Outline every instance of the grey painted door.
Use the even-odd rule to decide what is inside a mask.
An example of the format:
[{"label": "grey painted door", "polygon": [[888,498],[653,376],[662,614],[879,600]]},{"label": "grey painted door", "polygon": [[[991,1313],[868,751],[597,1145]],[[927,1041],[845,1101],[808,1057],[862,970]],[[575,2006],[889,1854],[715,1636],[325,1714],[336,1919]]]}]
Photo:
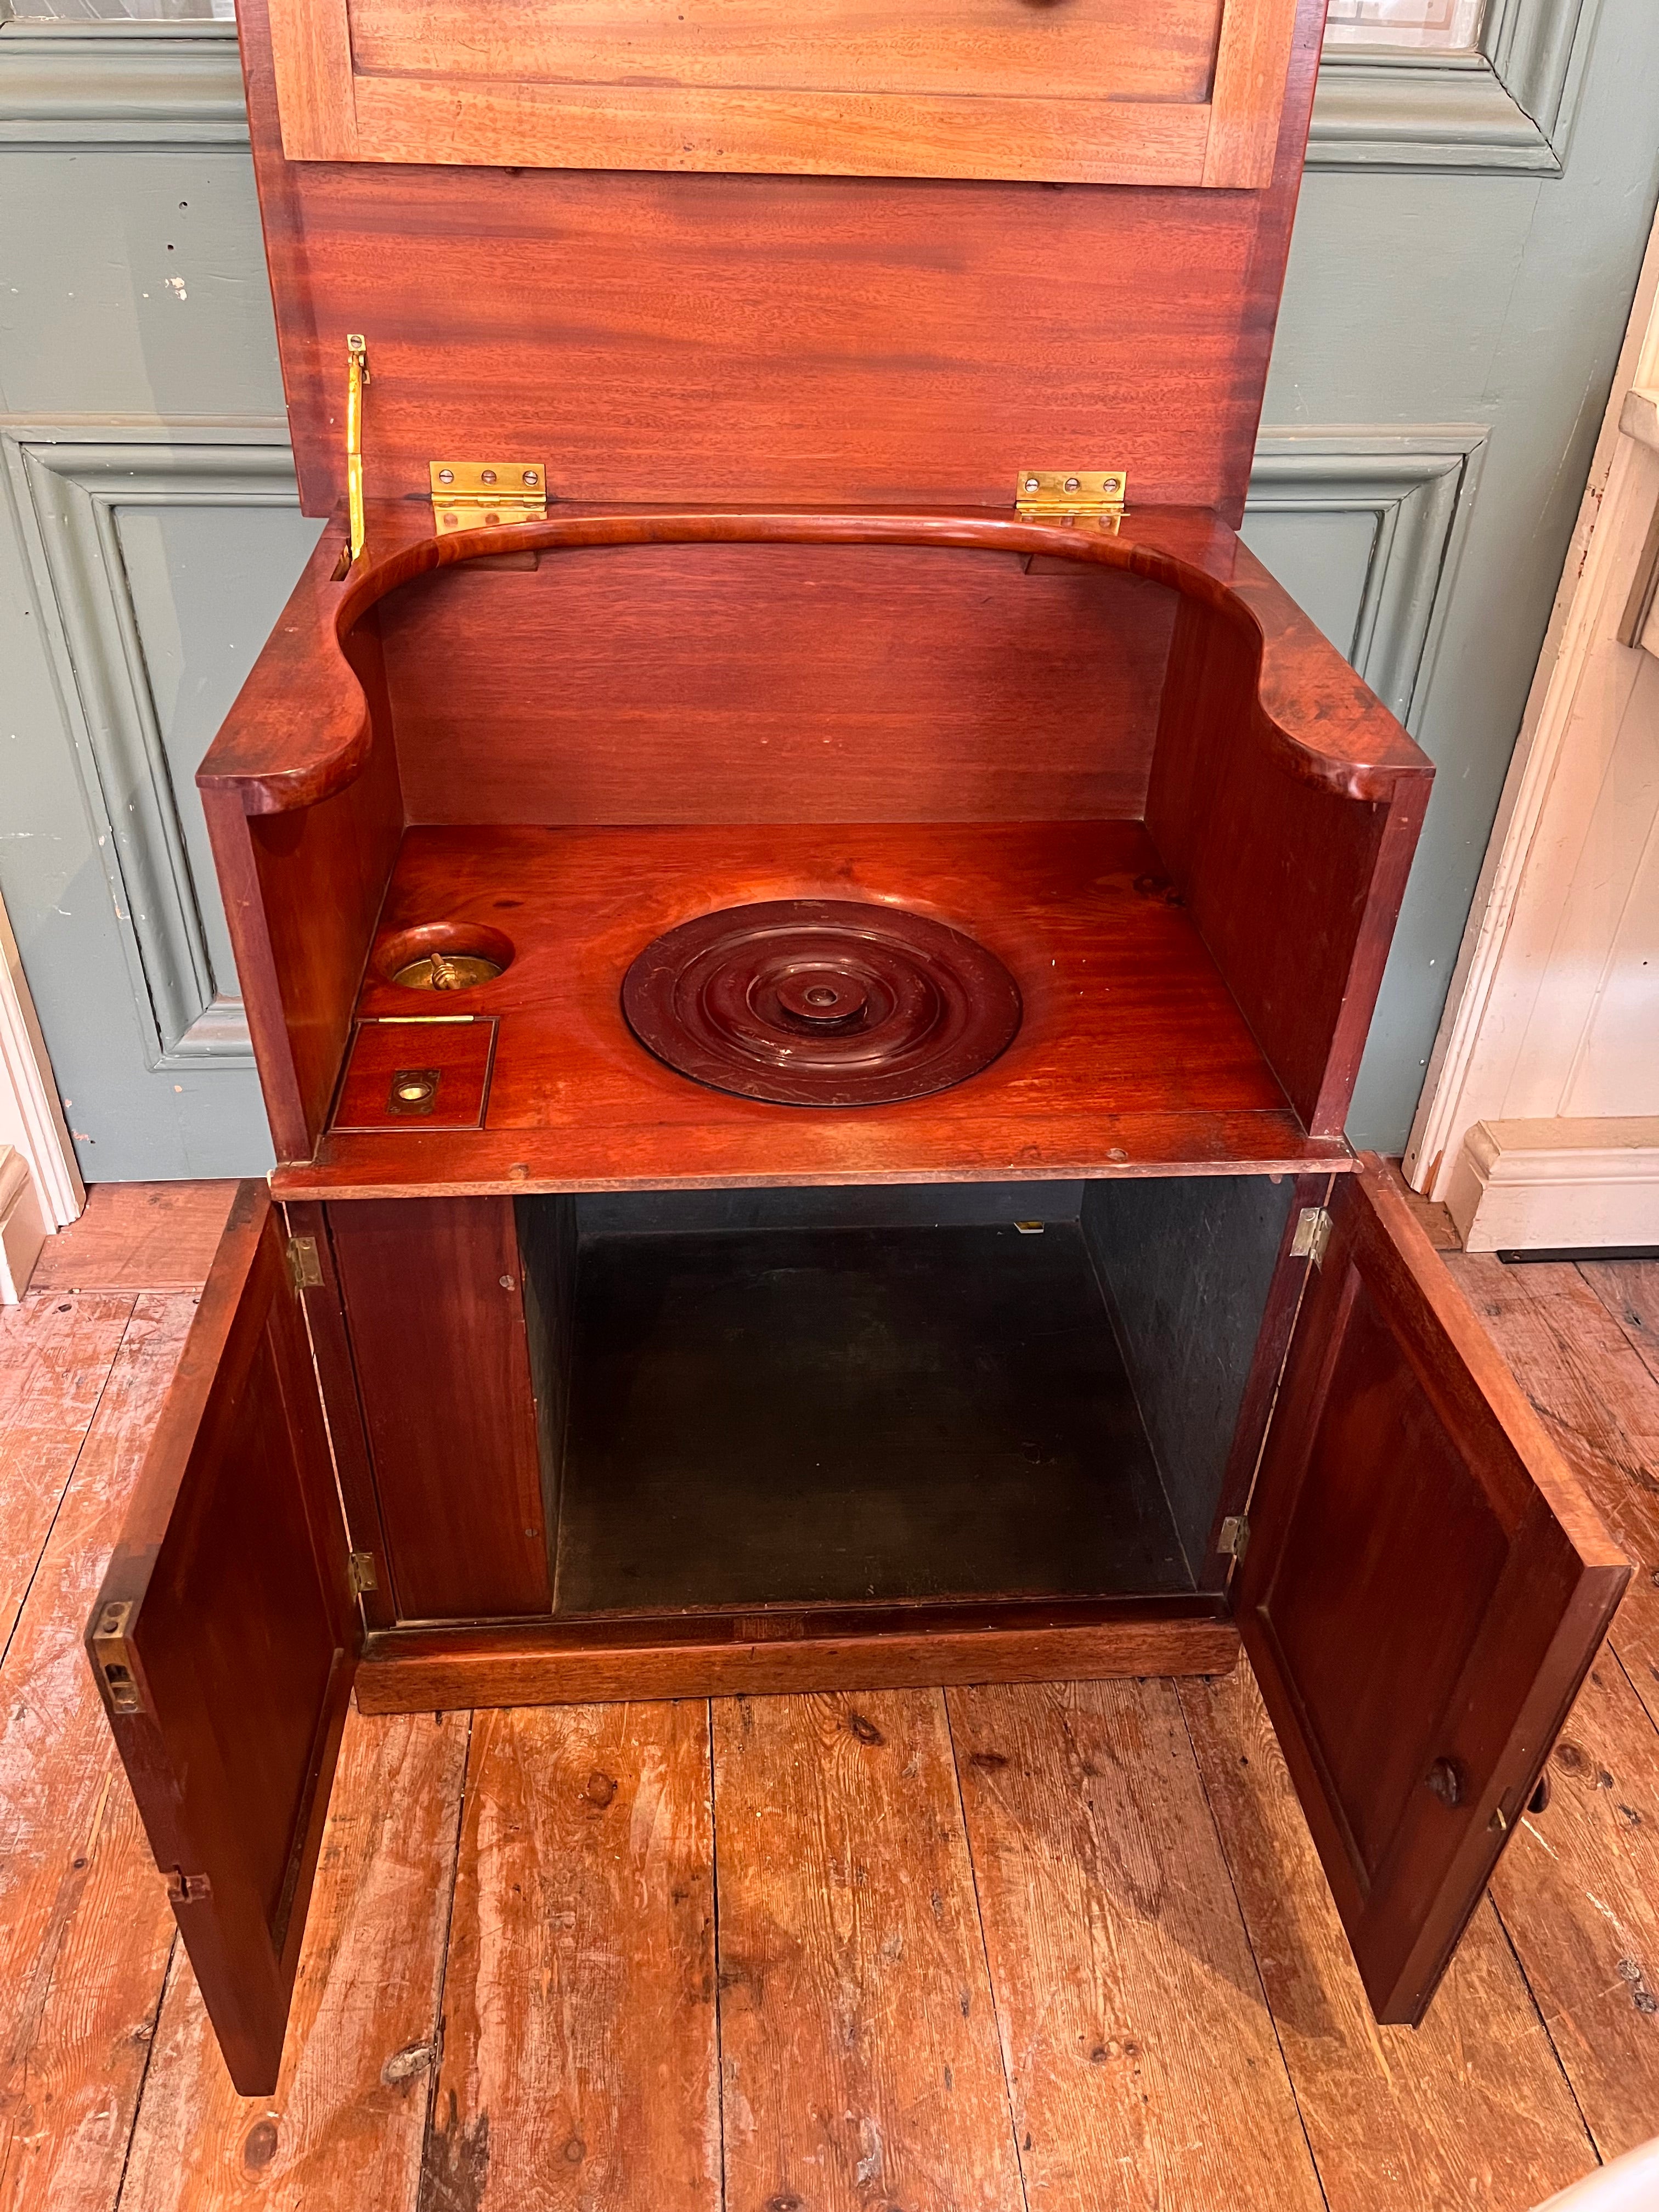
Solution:
[{"label": "grey painted door", "polygon": [[[191,779],[196,762],[275,616],[316,529],[295,510],[232,29],[226,24],[16,21],[0,26],[0,878],[88,1180],[257,1171],[270,1157]],[[1659,186],[1659,11],[1650,0],[1489,0],[1467,51],[1328,46],[1246,534],[1431,752],[1442,770],[1350,1127],[1362,1144],[1403,1145],[1583,483]],[[1440,9],[1467,32],[1475,0],[1383,0],[1380,12]],[[27,0],[101,14],[123,0]],[[1378,13],[1380,0],[1335,0],[1345,18]],[[127,0],[164,14],[202,0]]]}]

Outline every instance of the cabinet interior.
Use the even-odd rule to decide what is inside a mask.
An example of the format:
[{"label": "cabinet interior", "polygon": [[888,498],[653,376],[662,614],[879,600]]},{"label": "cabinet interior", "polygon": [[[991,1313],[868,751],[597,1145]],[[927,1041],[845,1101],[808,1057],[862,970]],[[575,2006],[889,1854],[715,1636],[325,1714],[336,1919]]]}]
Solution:
[{"label": "cabinet interior", "polygon": [[1168,1597],[1217,1586],[1212,1535],[1295,1184],[1266,1176],[639,1193],[523,1198],[516,1206],[555,1614],[579,1616]]}]

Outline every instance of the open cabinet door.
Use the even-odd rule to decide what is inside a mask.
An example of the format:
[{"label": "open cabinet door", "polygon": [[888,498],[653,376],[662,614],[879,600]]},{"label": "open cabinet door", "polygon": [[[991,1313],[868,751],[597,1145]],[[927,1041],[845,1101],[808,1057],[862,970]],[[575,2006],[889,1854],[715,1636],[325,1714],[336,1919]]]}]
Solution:
[{"label": "open cabinet door", "polygon": [[355,1665],[356,1613],[348,1584],[347,1544],[307,1330],[277,1216],[264,1186],[247,1182],[239,1192],[88,1628],[88,1646],[120,1753],[233,2081],[244,2096],[274,2091],[303,1925]]},{"label": "open cabinet door", "polygon": [[1604,1634],[1630,1571],[1380,1161],[1338,1179],[1328,1247],[1308,1285],[1258,1476],[1237,1596],[1238,1622],[1377,2019],[1413,2024],[1420,2018],[1507,1838],[1525,1811],[1549,1749]]}]

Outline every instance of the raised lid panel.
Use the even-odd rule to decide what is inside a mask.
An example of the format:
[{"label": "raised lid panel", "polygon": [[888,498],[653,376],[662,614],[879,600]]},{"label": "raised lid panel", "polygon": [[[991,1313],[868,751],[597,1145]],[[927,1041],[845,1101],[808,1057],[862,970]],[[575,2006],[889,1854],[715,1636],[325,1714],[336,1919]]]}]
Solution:
[{"label": "raised lid panel", "polygon": [[[464,164],[409,144],[410,161],[285,155],[264,0],[246,0],[240,21],[254,149],[302,500],[307,513],[330,513],[343,496],[346,334],[364,333],[372,371],[362,427],[369,499],[424,498],[433,458],[528,458],[544,465],[555,501],[734,501],[801,505],[903,501],[1011,507],[1018,473],[1030,467],[1126,469],[1133,503],[1189,504],[1241,515],[1305,139],[1324,0],[1298,0],[1289,66],[1275,62],[1271,182],[1261,191],[1148,183],[1139,187],[863,175],[761,174],[655,172],[592,146],[584,167],[537,167],[553,138],[539,124],[528,146],[481,126]],[[332,63],[322,34],[304,47],[313,88],[289,92],[289,113],[319,114]],[[1036,27],[1067,15],[1007,3]],[[1161,99],[1146,105],[1164,118],[1198,111]],[[1224,166],[1212,114],[1204,159]],[[1133,117],[1136,102],[1105,100],[1101,107]]]},{"label": "raised lid panel", "polygon": [[290,160],[1003,179],[1257,189],[1268,182],[1297,0],[1067,0],[1060,8],[1019,0],[924,0],[898,13],[845,0],[270,0],[283,143]]}]

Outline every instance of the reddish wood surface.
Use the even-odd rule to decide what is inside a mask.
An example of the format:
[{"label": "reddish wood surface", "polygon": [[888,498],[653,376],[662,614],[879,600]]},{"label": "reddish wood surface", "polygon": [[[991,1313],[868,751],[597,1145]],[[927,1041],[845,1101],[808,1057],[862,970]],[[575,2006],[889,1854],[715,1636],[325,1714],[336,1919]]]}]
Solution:
[{"label": "reddish wood surface", "polygon": [[1234,569],[1237,607],[1249,609],[1268,644],[1264,653],[1248,626],[1189,598],[1178,614],[1146,810],[1146,824],[1250,1026],[1310,1133],[1332,1134],[1342,1129],[1429,792],[1426,775],[1404,775],[1369,805],[1354,804],[1261,759],[1261,723],[1291,693],[1297,715],[1361,725],[1381,710],[1347,665],[1306,650],[1305,619],[1243,548]]},{"label": "reddish wood surface", "polygon": [[1492,1894],[1601,2159],[1611,2160],[1653,2136],[1659,2107],[1659,1741],[1616,1658],[1606,1652],[1592,1671],[1549,1761],[1550,1801],[1542,1812],[1528,1814],[1494,1877]]},{"label": "reddish wood surface", "polygon": [[374,2206],[378,2212],[416,2212],[433,2069],[442,2036],[440,2011],[468,1736],[466,1715],[426,1715],[385,1720],[348,1718],[300,1963],[281,2074],[270,2097],[239,2098],[227,2075],[186,1958],[178,1954],[158,2021],[120,2197],[125,2212],[264,2212],[264,2207]]},{"label": "reddish wood surface", "polygon": [[[338,1129],[475,1128],[483,1126],[496,1028],[490,1018],[426,1017],[406,1014],[359,1024],[355,1028],[331,1125]],[[425,1097],[411,1104],[400,1093],[410,1083],[423,1087]],[[410,1007],[421,1003],[410,994],[404,1003]]]},{"label": "reddish wood surface", "polygon": [[1006,555],[918,547],[715,544],[562,550],[529,574],[450,563],[379,601],[406,806],[414,823],[1043,819],[1139,815],[1142,811],[1176,601],[1167,586],[1075,561],[1033,574]]},{"label": "reddish wood surface", "polygon": [[351,1004],[404,820],[376,623],[359,624],[345,644],[318,655],[316,613],[332,589],[325,581],[338,551],[325,533],[215,743],[234,744],[239,729],[258,732],[258,742],[303,746],[319,722],[350,731],[351,773],[301,814],[267,817],[261,792],[202,781],[203,801],[277,1158],[308,1158],[334,1091],[349,1031]]},{"label": "reddish wood surface", "polygon": [[889,2204],[926,2212],[1017,2212],[1023,2191],[943,1697],[936,1691],[720,1701],[713,1713],[726,2191],[728,2207],[810,2205],[834,2212]]},{"label": "reddish wood surface", "polygon": [[1253,1499],[1251,1541],[1235,1587],[1240,1626],[1378,2019],[1419,2018],[1508,1835],[1511,1834],[1631,1572],[1391,1182],[1372,1158],[1338,1188],[1329,1248],[1304,1303]]},{"label": "reddish wood surface", "polygon": [[94,1356],[76,1315],[52,1307],[65,1353],[75,1347],[81,1385],[98,1395],[97,1412],[75,1465],[74,1478],[30,1579],[28,1599],[0,1668],[0,2202],[9,2212],[113,2212],[175,1926],[79,1644],[79,1626],[99,1584],[196,1307],[189,1294],[139,1295],[119,1343]]},{"label": "reddish wood surface", "polygon": [[4,1512],[0,1516],[0,1654],[11,1636],[33,1570],[96,1411],[106,1374],[133,1310],[131,1293],[78,1296],[32,1291],[15,1305],[0,1310],[0,1466],[4,1471]]},{"label": "reddish wood surface", "polygon": [[[417,830],[407,834],[380,924],[383,934],[425,920],[488,921],[511,936],[516,953],[504,974],[454,999],[501,1019],[483,1131],[331,1134],[319,1149],[318,1172],[281,1179],[282,1192],[493,1183],[504,1189],[733,1182],[876,1181],[1154,1170],[1169,1163],[1296,1164],[1345,1159],[1340,1143],[1305,1139],[1185,909],[1170,902],[1158,854],[1138,824],[1107,823],[843,827],[830,839],[813,826],[647,830]],[[1005,963],[1024,1001],[1019,1034],[989,1068],[951,1090],[899,1105],[789,1109],[720,1093],[667,1068],[639,1045],[623,1017],[620,987],[635,956],[665,930],[708,908],[781,897],[823,896],[897,902],[963,931]],[[405,1011],[411,994],[370,977],[359,1004],[366,1018]]]},{"label": "reddish wood surface", "polygon": [[346,331],[367,333],[373,375],[365,416],[366,475],[376,497],[424,492],[430,459],[515,457],[539,461],[564,499],[1010,500],[1017,470],[1035,465],[1123,467],[1139,495],[1242,510],[1316,70],[1323,0],[1300,0],[1271,185],[1266,191],[1066,189],[1016,185],[285,162],[279,149],[266,9],[250,4],[240,26],[256,165],[295,441],[307,511],[328,513],[344,489],[338,411]]},{"label": "reddish wood surface", "polygon": [[92,1639],[110,1607],[131,1607],[123,1633],[138,1706],[110,1719],[158,1864],[174,1879],[176,1913],[231,2074],[245,2094],[273,2087],[327,1796],[350,1685],[358,1621],[346,1588],[344,1534],[311,1355],[274,1208],[258,1185],[241,1188],[88,1629]]},{"label": "reddish wood surface", "polygon": [[359,1709],[376,1712],[623,1699],[775,1694],[831,1688],[902,1688],[938,1683],[1081,1679],[1121,1675],[1224,1673],[1237,1662],[1239,1639],[1231,1620],[1178,1609],[1196,1601],[1170,1601],[1164,1605],[1121,1607],[1117,1617],[1076,1626],[995,1626],[994,1618],[959,1628],[938,1620],[906,1630],[843,1611],[816,1624],[750,1615],[708,1625],[692,1616],[676,1623],[587,1623],[441,1632],[396,1632],[371,1639],[356,1680]]},{"label": "reddish wood surface", "polygon": [[562,9],[472,0],[447,15],[420,0],[276,0],[270,13],[284,149],[290,160],[555,165],[566,168],[983,178],[1259,189],[1269,182],[1297,0],[1084,0],[1054,23],[1031,22],[980,0],[921,0],[899,34],[847,1],[693,17],[658,0],[621,0],[595,22]]},{"label": "reddish wood surface", "polygon": [[1324,2202],[1171,1682],[954,1689],[947,1700],[988,1956],[1009,2075],[1026,2205],[1034,2212],[1209,2206],[1324,2212]]},{"label": "reddish wood surface", "polygon": [[360,1593],[358,1601],[365,1626],[372,1630],[390,1626],[396,1619],[394,1584],[385,1528],[382,1522],[345,1319],[343,1294],[328,1231],[326,1210],[319,1204],[295,1203],[283,1208],[286,1229],[290,1237],[312,1240],[320,1282],[301,1291],[351,1552],[368,1554],[374,1571],[374,1587]]},{"label": "reddish wood surface", "polygon": [[329,1231],[340,1282],[399,1618],[417,1620],[497,1617],[549,1611],[553,1596],[518,1244],[511,1201],[499,1199],[433,1200],[418,1204],[344,1204],[328,1208]]},{"label": "reddish wood surface", "polygon": [[[1180,1701],[1304,2126],[1331,2212],[1405,2212],[1455,2205],[1476,2212],[1522,2212],[1590,2169],[1595,2154],[1549,2033],[1543,2031],[1524,1974],[1489,1899],[1481,1899],[1424,2021],[1415,2029],[1376,2025],[1255,1680],[1246,1665],[1223,1683],[1180,1685]],[[1500,1890],[1527,1842],[1523,1835],[1499,1868]]]},{"label": "reddish wood surface", "polygon": [[1510,1267],[1490,1255],[1460,1254],[1448,1262],[1454,1278],[1516,1371],[1525,1374],[1530,1403],[1635,1568],[1608,1637],[1650,1715],[1659,1721],[1659,1379],[1647,1369],[1637,1347],[1577,1267],[1567,1263],[1534,1262]]},{"label": "reddish wood surface", "polygon": [[556,1712],[481,1713],[474,1722],[444,1992],[443,2061],[435,2087],[424,2200],[433,2205],[536,2207],[538,2212],[719,2212],[722,2203],[714,1941],[714,1838],[708,1707],[700,1703],[596,1705]]},{"label": "reddish wood surface", "polygon": [[133,1291],[143,1289],[199,1288],[205,1282],[238,1185],[228,1182],[95,1184],[88,1187],[86,1208],[77,1219],[46,1240],[30,1279],[30,1291]]}]

